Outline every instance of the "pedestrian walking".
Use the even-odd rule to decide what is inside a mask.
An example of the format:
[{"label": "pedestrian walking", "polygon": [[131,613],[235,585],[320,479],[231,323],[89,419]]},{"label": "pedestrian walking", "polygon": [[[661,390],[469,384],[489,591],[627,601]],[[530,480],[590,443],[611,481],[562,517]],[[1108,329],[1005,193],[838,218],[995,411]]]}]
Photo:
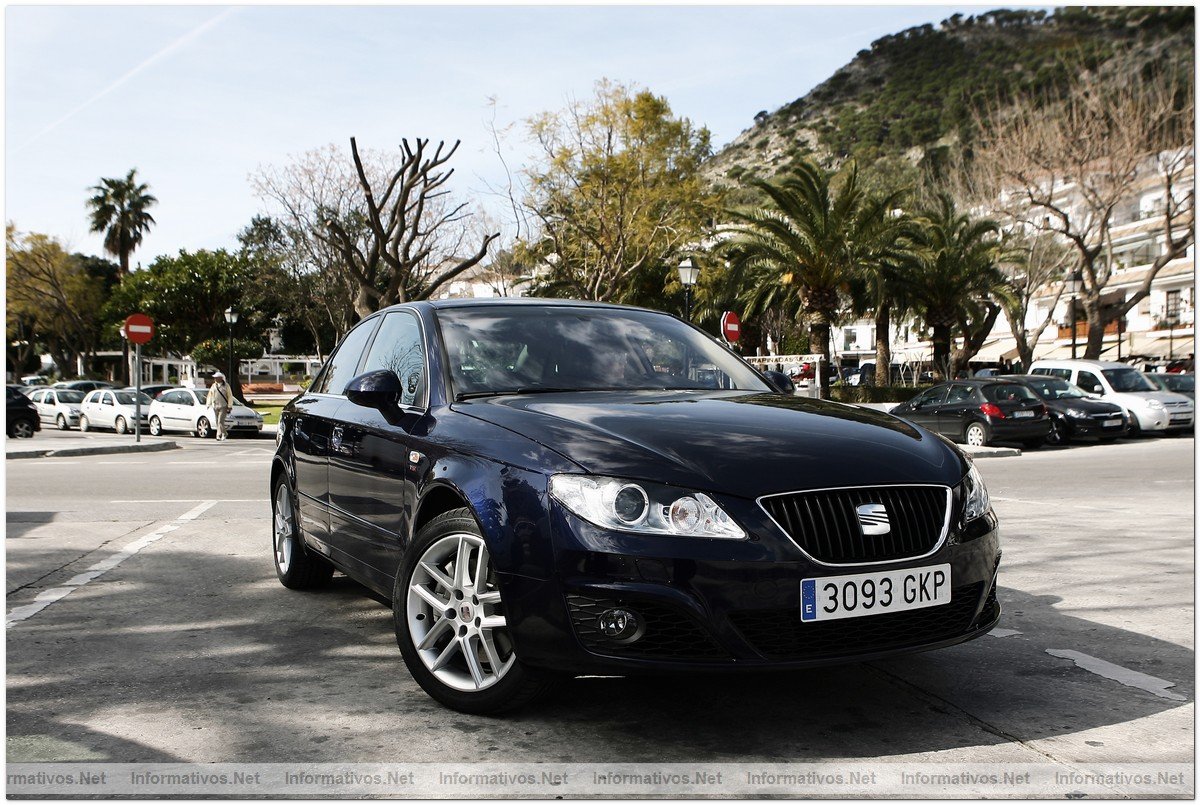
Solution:
[{"label": "pedestrian walking", "polygon": [[222,441],[226,439],[226,416],[232,407],[233,401],[231,389],[223,374],[218,371],[213,376],[213,384],[209,390],[206,402],[207,406],[214,410],[216,421],[216,441]]}]

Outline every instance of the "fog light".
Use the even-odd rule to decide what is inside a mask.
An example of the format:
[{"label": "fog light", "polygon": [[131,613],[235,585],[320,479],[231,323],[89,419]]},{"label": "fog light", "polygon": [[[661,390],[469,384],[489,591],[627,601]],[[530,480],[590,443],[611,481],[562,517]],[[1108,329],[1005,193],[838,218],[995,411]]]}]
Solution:
[{"label": "fog light", "polygon": [[641,637],[643,630],[642,624],[636,613],[623,609],[607,609],[599,617],[598,622],[600,631],[605,637],[618,642],[632,642]]}]

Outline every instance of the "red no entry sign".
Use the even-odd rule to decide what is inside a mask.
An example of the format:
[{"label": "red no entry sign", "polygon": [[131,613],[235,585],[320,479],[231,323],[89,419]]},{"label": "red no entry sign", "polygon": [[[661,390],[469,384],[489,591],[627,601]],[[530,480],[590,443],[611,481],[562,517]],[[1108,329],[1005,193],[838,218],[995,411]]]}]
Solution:
[{"label": "red no entry sign", "polygon": [[727,311],[723,313],[721,320],[721,328],[723,335],[728,342],[737,342],[740,337],[740,318],[734,311]]},{"label": "red no entry sign", "polygon": [[154,326],[152,321],[146,314],[136,313],[129,316],[125,321],[123,328],[124,335],[132,344],[145,344],[150,341],[154,333]]}]

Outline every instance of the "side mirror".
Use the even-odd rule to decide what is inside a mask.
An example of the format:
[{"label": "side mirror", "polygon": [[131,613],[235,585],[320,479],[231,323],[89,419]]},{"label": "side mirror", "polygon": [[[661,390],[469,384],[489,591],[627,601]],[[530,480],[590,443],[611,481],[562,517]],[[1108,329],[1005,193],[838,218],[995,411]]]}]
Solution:
[{"label": "side mirror", "polygon": [[395,408],[401,398],[403,384],[395,372],[385,369],[365,373],[354,378],[346,386],[345,393],[350,402],[363,407],[384,411]]},{"label": "side mirror", "polygon": [[791,379],[786,375],[780,372],[767,370],[762,372],[762,376],[774,390],[781,394],[789,395],[793,395],[795,390],[795,385]]}]

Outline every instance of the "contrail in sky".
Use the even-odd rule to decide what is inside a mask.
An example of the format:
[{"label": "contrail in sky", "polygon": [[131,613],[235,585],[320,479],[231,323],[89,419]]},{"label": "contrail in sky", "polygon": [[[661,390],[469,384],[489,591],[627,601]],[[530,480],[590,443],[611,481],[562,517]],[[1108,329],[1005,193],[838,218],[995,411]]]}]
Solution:
[{"label": "contrail in sky", "polygon": [[23,150],[79,113],[114,91],[147,68],[200,37],[238,11],[238,7],[225,10],[178,38],[131,69],[100,91],[41,130],[13,153],[18,153]]}]

